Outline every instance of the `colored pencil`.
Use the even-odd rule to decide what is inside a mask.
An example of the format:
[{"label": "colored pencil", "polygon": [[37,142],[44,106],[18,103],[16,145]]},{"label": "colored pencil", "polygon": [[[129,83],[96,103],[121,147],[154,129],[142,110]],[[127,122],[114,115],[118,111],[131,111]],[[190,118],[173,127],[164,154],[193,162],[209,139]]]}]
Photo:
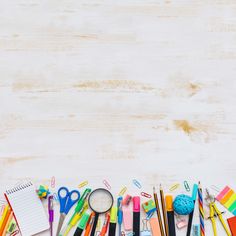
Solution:
[{"label": "colored pencil", "polygon": [[200,234],[201,236],[205,236],[204,218],[204,212],[203,203],[203,199],[202,190],[200,182],[199,181],[198,190],[198,200],[199,210],[200,226]]},{"label": "colored pencil", "polygon": [[165,229],[165,235],[168,236],[169,236],[168,227],[167,214],[165,204],[164,194],[161,184],[160,186],[160,194],[161,200],[162,210],[163,218]]},{"label": "colored pencil", "polygon": [[156,211],[159,223],[161,234],[161,236],[165,236],[163,225],[161,217],[160,209],[158,199],[157,194],[155,190],[155,187],[153,187],[153,192],[154,198],[156,209]]}]

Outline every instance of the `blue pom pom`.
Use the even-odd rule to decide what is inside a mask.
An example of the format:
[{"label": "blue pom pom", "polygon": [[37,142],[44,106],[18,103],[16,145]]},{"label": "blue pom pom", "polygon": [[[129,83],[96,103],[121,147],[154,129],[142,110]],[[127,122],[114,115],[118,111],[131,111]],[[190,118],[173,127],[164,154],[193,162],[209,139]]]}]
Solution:
[{"label": "blue pom pom", "polygon": [[193,211],[194,207],[194,203],[191,197],[187,195],[183,194],[179,195],[175,198],[175,199],[173,203],[174,210],[177,214],[182,215],[187,215],[189,214]]}]

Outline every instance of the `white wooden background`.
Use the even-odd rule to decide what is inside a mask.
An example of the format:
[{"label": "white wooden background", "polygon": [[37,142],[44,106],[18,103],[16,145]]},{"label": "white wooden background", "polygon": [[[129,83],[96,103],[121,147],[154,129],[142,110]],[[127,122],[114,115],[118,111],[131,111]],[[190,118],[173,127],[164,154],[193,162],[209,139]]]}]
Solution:
[{"label": "white wooden background", "polygon": [[[150,192],[153,185],[163,184],[167,190],[174,183],[182,183],[185,179],[191,183],[201,180],[204,187],[215,185],[220,188],[227,184],[236,189],[235,179],[236,127],[235,95],[236,85],[236,0],[109,0],[50,0],[0,0],[0,178],[1,192],[8,186],[29,178],[37,184],[50,182],[51,177],[55,175],[57,187],[63,185],[75,187],[83,180],[89,180],[90,186],[96,187],[103,186],[102,180],[107,179],[111,185],[114,196],[124,186],[130,186],[130,194],[137,192],[131,182],[134,177],[142,183],[143,190]],[[213,235],[210,223],[206,234]],[[186,235],[183,230],[177,235]]]}]

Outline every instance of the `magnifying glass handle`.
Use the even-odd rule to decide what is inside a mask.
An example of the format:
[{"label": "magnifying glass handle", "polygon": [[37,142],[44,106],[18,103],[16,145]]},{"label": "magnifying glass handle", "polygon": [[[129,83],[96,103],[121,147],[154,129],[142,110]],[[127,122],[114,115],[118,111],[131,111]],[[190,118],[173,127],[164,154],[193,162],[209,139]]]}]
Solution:
[{"label": "magnifying glass handle", "polygon": [[99,215],[98,213],[95,213],[95,217],[92,229],[90,236],[94,236],[95,234],[97,224]]}]

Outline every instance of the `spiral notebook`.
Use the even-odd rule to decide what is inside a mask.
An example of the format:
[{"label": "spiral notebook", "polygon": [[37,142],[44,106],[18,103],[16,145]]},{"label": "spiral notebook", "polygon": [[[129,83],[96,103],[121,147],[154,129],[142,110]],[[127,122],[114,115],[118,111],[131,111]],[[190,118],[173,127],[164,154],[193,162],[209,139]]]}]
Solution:
[{"label": "spiral notebook", "polygon": [[37,194],[34,186],[32,182],[30,182],[21,185],[11,189],[9,189],[5,192],[5,196],[13,212],[22,236],[28,236],[36,234],[49,229],[49,225],[45,210],[44,209],[42,203]]}]

